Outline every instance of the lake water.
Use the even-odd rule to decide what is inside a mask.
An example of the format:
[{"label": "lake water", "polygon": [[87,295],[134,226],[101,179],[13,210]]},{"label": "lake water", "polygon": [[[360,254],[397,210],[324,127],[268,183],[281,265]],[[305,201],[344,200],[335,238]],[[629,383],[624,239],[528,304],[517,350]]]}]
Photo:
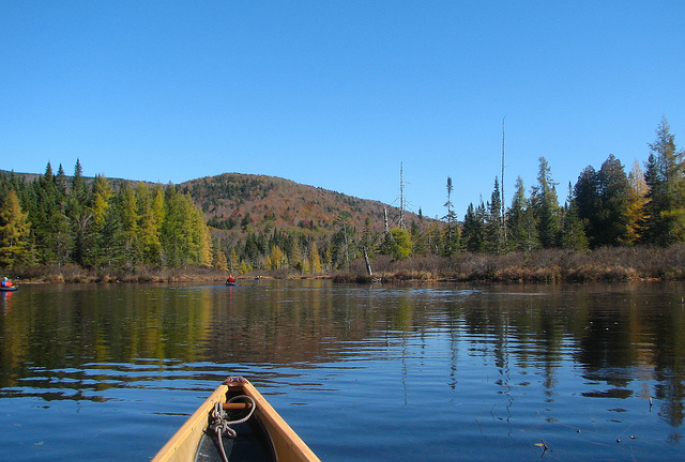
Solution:
[{"label": "lake water", "polygon": [[584,285],[340,285],[325,281],[244,281],[232,288],[219,285],[22,285],[19,292],[1,295],[0,321],[0,461],[147,461],[227,375],[242,375],[251,380],[323,461],[484,461],[502,460],[605,461],[666,461],[685,459],[683,419],[685,400],[685,285],[678,283],[640,283]]}]

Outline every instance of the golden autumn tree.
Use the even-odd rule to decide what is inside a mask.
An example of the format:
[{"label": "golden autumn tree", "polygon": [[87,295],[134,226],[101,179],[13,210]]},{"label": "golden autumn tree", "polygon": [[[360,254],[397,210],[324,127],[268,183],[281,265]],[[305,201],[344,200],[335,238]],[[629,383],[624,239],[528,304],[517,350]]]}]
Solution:
[{"label": "golden autumn tree", "polygon": [[28,261],[30,257],[30,245],[29,241],[30,231],[30,224],[28,220],[28,212],[23,212],[17,194],[11,188],[2,202],[0,210],[0,266],[7,268],[11,268],[17,264],[23,263]]},{"label": "golden autumn tree", "polygon": [[638,242],[641,237],[642,233],[641,227],[646,217],[646,205],[648,201],[647,195],[649,190],[642,170],[638,161],[636,161],[628,176],[629,185],[628,196],[627,221],[627,228],[626,243],[631,244]]},{"label": "golden autumn tree", "polygon": [[228,263],[225,252],[218,243],[215,242],[213,246],[214,252],[213,268],[223,271],[228,271]]},{"label": "golden autumn tree", "polygon": [[316,243],[317,242],[312,242],[309,249],[308,262],[309,272],[314,274],[318,274],[322,272],[323,268]]}]

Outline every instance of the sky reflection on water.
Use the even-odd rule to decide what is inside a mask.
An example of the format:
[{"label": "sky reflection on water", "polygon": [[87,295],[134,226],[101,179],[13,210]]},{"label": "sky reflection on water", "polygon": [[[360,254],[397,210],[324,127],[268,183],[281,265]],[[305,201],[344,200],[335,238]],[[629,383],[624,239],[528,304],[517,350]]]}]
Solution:
[{"label": "sky reflection on water", "polygon": [[[642,284],[565,286],[350,286],[321,281],[250,281],[231,289],[222,286],[132,285],[27,286],[3,302],[0,320],[0,428],[8,429],[0,438],[0,460],[147,460],[227,374],[242,374],[251,379],[324,461],[457,460],[672,460],[681,458],[685,367],[685,316],[682,304],[682,284]],[[32,431],[38,421],[42,432]]]}]

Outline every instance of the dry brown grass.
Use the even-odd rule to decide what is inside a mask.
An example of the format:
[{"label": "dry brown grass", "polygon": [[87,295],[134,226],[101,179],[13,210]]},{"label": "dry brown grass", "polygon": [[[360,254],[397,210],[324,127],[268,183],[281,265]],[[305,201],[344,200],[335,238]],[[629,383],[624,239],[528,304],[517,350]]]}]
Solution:
[{"label": "dry brown grass", "polygon": [[[395,261],[386,257],[372,261],[375,276],[387,280],[432,280],[443,279],[467,281],[539,282],[560,281],[616,281],[636,279],[685,279],[685,245],[678,245],[667,249],[648,247],[610,247],[580,252],[557,249],[551,249],[528,253],[517,252],[501,255],[462,253],[449,258],[436,257],[412,258],[402,261]],[[345,279],[366,281],[364,264],[360,261],[353,263]]]},{"label": "dry brown grass", "polygon": [[[531,253],[514,252],[502,255],[462,253],[449,258],[436,256],[414,257],[399,261],[387,256],[378,257],[371,262],[373,275],[368,276],[363,259],[351,262],[349,271],[340,271],[326,276],[342,281],[371,282],[377,280],[439,280],[524,282],[553,281],[616,281],[634,279],[685,279],[685,245],[677,245],[669,248],[637,247],[602,248],[591,251],[577,252],[565,250],[543,250]],[[103,268],[88,270],[75,265],[37,265],[6,272],[7,276],[28,281],[63,282],[173,282],[199,280],[223,280],[228,274],[209,267],[188,266],[184,268],[170,269],[147,266],[137,266],[128,271]],[[261,275],[276,278],[290,277],[294,274],[287,271],[261,272]]]}]

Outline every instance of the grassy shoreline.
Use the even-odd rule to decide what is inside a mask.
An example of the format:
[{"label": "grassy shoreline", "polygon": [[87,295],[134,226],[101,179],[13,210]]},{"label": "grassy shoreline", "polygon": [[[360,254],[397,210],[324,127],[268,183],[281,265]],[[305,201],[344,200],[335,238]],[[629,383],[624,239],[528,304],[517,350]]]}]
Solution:
[{"label": "grassy shoreline", "polygon": [[[582,252],[565,250],[544,250],[528,253],[517,252],[501,255],[465,253],[446,258],[436,256],[414,257],[399,261],[386,257],[380,257],[370,262],[374,273],[369,276],[363,261],[351,262],[349,270],[316,275],[303,275],[283,270],[276,271],[258,270],[238,276],[247,279],[259,277],[278,279],[331,279],[336,282],[412,281],[493,282],[575,282],[641,280],[685,280],[685,244],[668,248],[638,247],[605,248]],[[190,266],[170,269],[144,266],[121,270],[114,270],[107,268],[87,269],[74,265],[42,265],[18,269],[5,274],[17,282],[70,283],[88,282],[95,283],[225,281],[229,273],[209,267]]]},{"label": "grassy shoreline", "polygon": [[362,262],[354,262],[348,272],[336,274],[335,279],[342,282],[400,281],[411,280],[469,282],[477,281],[522,283],[527,282],[575,282],[649,280],[685,280],[685,245],[678,245],[670,248],[636,247],[605,248],[584,252],[565,250],[542,250],[530,253],[517,252],[501,255],[463,253],[450,258],[430,257],[397,261],[382,258],[372,262],[373,275],[367,275]]}]

